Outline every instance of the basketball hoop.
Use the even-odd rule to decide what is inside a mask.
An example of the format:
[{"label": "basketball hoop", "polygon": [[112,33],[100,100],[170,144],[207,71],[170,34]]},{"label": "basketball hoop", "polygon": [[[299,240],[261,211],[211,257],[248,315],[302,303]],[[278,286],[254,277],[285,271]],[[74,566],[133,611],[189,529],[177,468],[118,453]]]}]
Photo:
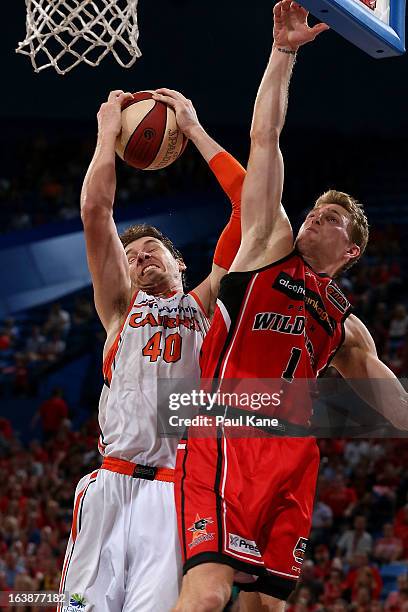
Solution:
[{"label": "basketball hoop", "polygon": [[104,57],[111,52],[119,64],[125,68],[132,66],[141,53],[137,45],[138,36],[137,13],[137,0],[26,0],[27,15],[26,20],[26,39],[19,43],[16,52],[28,55],[35,71],[39,72],[48,67],[54,67],[58,74],[65,74],[82,62],[94,67],[99,65]]}]

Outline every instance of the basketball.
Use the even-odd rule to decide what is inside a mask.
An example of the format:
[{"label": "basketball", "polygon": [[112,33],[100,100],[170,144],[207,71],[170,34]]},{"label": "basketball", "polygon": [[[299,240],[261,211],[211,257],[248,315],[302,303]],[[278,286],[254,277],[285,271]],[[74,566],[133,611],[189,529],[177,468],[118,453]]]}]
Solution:
[{"label": "basketball", "polygon": [[152,98],[152,93],[148,91],[133,93],[133,99],[126,102],[122,109],[122,130],[116,144],[116,152],[127,164],[138,169],[147,170],[158,170],[170,165],[182,154],[188,141],[177,125],[175,112],[167,105]]}]

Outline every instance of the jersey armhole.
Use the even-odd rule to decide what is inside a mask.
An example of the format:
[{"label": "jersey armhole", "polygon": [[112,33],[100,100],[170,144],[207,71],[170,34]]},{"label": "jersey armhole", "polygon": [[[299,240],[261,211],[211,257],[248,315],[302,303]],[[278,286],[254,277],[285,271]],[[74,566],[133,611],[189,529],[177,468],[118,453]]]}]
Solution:
[{"label": "jersey armhole", "polygon": [[352,314],[353,308],[351,304],[350,304],[346,312],[343,316],[340,323],[341,327],[341,337],[338,345],[329,357],[327,362],[325,366],[318,372],[318,376],[322,376],[327,370],[331,365],[334,359],[343,345],[345,340],[346,333],[345,328],[345,324],[348,317]]},{"label": "jersey armhole", "polygon": [[131,299],[130,304],[128,308],[122,324],[120,329],[115,338],[113,343],[109,349],[103,362],[102,370],[105,381],[111,382],[112,375],[111,368],[113,362],[117,352],[121,335],[130,312],[134,304],[139,291],[136,291]]},{"label": "jersey armhole", "polygon": [[202,313],[207,318],[205,319],[209,320],[209,318],[208,314],[205,309],[200,299],[196,293],[195,291],[190,291],[188,295],[190,295],[196,302],[200,309]]}]

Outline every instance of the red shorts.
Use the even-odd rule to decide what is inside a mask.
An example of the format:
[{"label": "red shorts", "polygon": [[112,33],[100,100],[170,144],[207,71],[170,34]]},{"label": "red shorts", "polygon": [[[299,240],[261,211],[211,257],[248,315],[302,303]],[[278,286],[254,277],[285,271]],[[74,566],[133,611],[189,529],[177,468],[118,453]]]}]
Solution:
[{"label": "red shorts", "polygon": [[299,578],[310,528],[319,462],[319,451],[314,438],[289,438],[285,437],[243,438],[210,437],[205,439],[191,437],[180,443],[177,457],[175,490],[179,532],[185,572],[198,564],[216,562],[230,565],[237,570],[236,581],[244,590],[264,592],[285,601]]}]

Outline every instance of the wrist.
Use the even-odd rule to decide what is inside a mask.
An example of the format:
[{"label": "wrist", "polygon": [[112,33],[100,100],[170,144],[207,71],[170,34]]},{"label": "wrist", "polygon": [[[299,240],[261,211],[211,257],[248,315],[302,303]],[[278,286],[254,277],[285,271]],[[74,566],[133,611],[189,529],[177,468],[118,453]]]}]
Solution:
[{"label": "wrist", "polygon": [[289,55],[296,56],[299,47],[293,47],[288,45],[284,45],[274,44],[272,49],[276,49],[279,52],[283,54]]},{"label": "wrist", "polygon": [[97,141],[99,145],[110,146],[115,146],[117,138],[119,134],[115,131],[99,131],[98,134]]},{"label": "wrist", "polygon": [[205,131],[201,125],[197,123],[184,130],[183,131],[184,135],[188,138],[194,143],[202,137],[205,133]]}]

